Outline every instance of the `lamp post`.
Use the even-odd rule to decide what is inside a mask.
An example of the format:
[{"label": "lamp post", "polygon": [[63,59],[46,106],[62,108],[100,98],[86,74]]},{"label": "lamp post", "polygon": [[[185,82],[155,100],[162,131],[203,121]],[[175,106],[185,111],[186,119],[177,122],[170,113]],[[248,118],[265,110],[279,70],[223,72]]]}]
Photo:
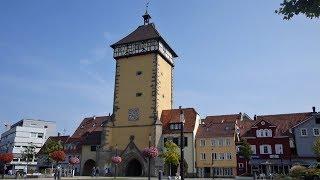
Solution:
[{"label": "lamp post", "polygon": [[[151,167],[150,162],[151,158],[149,155],[148,160],[148,180],[150,180],[150,175],[151,173],[150,174],[151,169],[150,165]],[[151,144],[151,134],[149,134],[149,140],[148,138],[149,143],[148,146],[150,150]]]},{"label": "lamp post", "polygon": [[[211,164],[212,164],[212,179],[214,179],[215,178],[215,169],[214,169],[214,154],[212,153],[212,160],[211,160]],[[212,149],[213,150],[213,149]],[[212,152],[213,152],[213,151]]]},{"label": "lamp post", "polygon": [[181,108],[181,106],[179,106],[180,114],[180,139],[181,137],[180,142],[180,147],[181,157],[180,168],[180,172],[181,180],[184,180],[184,149],[183,151],[184,147],[184,124],[185,120],[183,112]]}]

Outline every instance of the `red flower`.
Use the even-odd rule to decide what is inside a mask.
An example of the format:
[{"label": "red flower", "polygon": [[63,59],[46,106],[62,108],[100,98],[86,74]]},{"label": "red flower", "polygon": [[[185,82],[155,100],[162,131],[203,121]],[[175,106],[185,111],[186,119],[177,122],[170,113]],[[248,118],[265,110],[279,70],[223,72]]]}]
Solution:
[{"label": "red flower", "polygon": [[5,163],[5,164],[10,163],[13,159],[13,154],[11,153],[1,153],[0,156],[0,162]]},{"label": "red flower", "polygon": [[150,158],[154,158],[158,156],[159,154],[158,149],[155,147],[151,147],[149,148],[144,148],[143,152],[142,152],[144,156]]},{"label": "red flower", "polygon": [[111,158],[111,159],[114,164],[117,164],[121,163],[122,159],[120,156],[115,156]]},{"label": "red flower", "polygon": [[54,161],[59,162],[66,160],[65,159],[65,155],[64,151],[58,150],[60,151],[55,151],[53,152],[49,155],[51,159],[52,158]]},{"label": "red flower", "polygon": [[76,157],[72,157],[69,161],[70,164],[74,165],[75,164],[79,164],[80,162],[80,160]]}]

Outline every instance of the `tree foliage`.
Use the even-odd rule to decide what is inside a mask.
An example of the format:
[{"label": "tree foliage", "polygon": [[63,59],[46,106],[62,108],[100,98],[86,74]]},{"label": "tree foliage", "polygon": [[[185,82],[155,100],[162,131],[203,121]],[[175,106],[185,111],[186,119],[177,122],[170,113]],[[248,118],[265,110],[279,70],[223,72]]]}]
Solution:
[{"label": "tree foliage", "polygon": [[163,153],[159,156],[162,157],[164,160],[166,165],[167,164],[177,165],[179,164],[180,156],[179,152],[179,148],[176,144],[171,141],[167,141],[165,144],[165,148],[164,153]]},{"label": "tree foliage", "polygon": [[243,140],[241,146],[239,148],[239,155],[244,157],[244,159],[249,160],[251,157],[253,153],[253,150],[252,152],[251,147],[249,143],[245,140]]},{"label": "tree foliage", "polygon": [[45,147],[44,152],[47,156],[48,155],[53,152],[56,151],[62,150],[63,148],[63,147],[60,141],[55,141],[48,139],[49,140],[45,143]]},{"label": "tree foliage", "polygon": [[294,15],[303,14],[308,18],[312,19],[313,18],[319,18],[320,14],[320,0],[282,0],[284,1],[280,4],[280,8],[274,12],[276,12],[276,13],[284,16],[283,19],[288,20],[290,20]]},{"label": "tree foliage", "polygon": [[316,156],[319,157],[320,157],[320,138],[318,137],[314,142],[313,146],[313,150]]},{"label": "tree foliage", "polygon": [[56,162],[59,163],[57,162],[61,162],[65,160],[65,152],[61,150],[57,150],[59,151],[55,151],[51,153],[49,154],[51,155],[49,155],[51,159],[52,159]]},{"label": "tree foliage", "polygon": [[36,148],[32,143],[30,146],[26,146],[22,152],[21,155],[22,153],[22,158],[24,159],[28,162],[32,161],[32,160],[35,156],[36,152],[35,154],[35,148]]}]

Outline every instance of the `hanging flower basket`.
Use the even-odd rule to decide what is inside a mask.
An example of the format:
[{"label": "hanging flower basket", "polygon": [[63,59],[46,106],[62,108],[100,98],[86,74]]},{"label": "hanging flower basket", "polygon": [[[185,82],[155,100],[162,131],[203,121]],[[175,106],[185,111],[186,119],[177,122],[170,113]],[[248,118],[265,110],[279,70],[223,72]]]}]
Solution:
[{"label": "hanging flower basket", "polygon": [[115,156],[111,158],[111,159],[114,164],[117,164],[121,163],[122,159],[120,156]]},{"label": "hanging flower basket", "polygon": [[71,159],[70,157],[69,163],[73,165],[81,163],[80,162],[80,160],[76,157],[72,157]]},{"label": "hanging flower basket", "polygon": [[150,158],[154,158],[158,156],[159,154],[159,152],[157,148],[155,147],[152,147],[148,148],[144,148],[143,152],[142,152],[145,157]]}]

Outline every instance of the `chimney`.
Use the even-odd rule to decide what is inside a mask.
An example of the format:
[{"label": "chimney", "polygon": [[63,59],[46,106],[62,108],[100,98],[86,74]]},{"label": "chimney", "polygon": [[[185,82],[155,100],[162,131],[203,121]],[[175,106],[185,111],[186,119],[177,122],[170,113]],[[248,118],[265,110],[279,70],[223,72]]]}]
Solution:
[{"label": "chimney", "polygon": [[316,113],[316,107],[314,105],[312,108],[312,112],[315,113]]},{"label": "chimney", "polygon": [[254,120],[257,120],[257,115],[254,115]]},{"label": "chimney", "polygon": [[58,137],[61,135],[59,131],[58,133]]}]

